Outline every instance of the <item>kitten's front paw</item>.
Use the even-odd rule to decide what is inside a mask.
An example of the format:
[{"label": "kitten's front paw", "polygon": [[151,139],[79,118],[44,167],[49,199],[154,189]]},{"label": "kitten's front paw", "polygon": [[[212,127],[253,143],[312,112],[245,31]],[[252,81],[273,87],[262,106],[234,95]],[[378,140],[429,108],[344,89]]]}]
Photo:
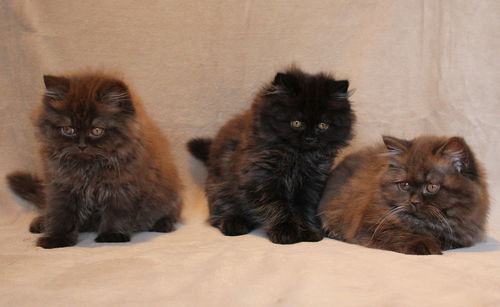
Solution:
[{"label": "kitten's front paw", "polygon": [[412,243],[409,247],[407,251],[407,254],[421,255],[442,255],[442,251],[440,245],[435,241],[431,239],[427,239],[429,240],[419,240]]},{"label": "kitten's front paw", "polygon": [[107,242],[111,243],[120,242],[129,242],[130,240],[130,235],[128,234],[109,232],[106,232],[99,234],[95,239],[96,242]]},{"label": "kitten's front paw", "polygon": [[58,237],[48,236],[42,236],[44,237],[40,237],[37,241],[37,246],[47,249],[64,247],[68,246],[72,246],[76,244],[76,239],[71,237],[65,236]]},{"label": "kitten's front paw", "polygon": [[172,231],[175,230],[175,221],[173,218],[166,216],[167,217],[160,218],[155,224],[151,230],[153,232],[162,232],[167,233]]},{"label": "kitten's front paw", "polygon": [[219,229],[223,234],[227,236],[236,236],[248,234],[250,232],[254,229],[254,226],[244,218],[237,216],[228,216],[221,218],[211,224]]},{"label": "kitten's front paw", "polygon": [[303,241],[314,242],[322,240],[323,237],[319,231],[312,230],[307,228],[303,229],[297,224],[293,222],[283,222],[272,227],[268,232],[269,239],[274,243],[281,244],[291,244],[301,242]]},{"label": "kitten's front paw", "polygon": [[45,230],[45,220],[44,216],[37,216],[39,217],[35,217],[30,224],[29,229],[30,232],[33,233],[43,233]]}]

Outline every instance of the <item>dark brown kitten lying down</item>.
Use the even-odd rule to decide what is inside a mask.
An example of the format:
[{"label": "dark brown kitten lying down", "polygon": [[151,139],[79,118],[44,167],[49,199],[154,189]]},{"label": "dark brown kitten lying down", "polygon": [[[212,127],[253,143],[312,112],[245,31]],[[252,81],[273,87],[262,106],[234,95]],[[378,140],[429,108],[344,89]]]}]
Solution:
[{"label": "dark brown kitten lying down", "polygon": [[411,141],[401,140],[391,137],[383,137],[384,145],[368,148],[348,156],[333,170],[319,209],[325,232],[331,238],[365,246],[409,254],[441,254],[443,250],[470,246],[482,239],[489,206],[488,194],[483,172],[473,153],[463,139],[459,137],[448,138],[429,136],[422,136]]},{"label": "dark brown kitten lying down", "polygon": [[45,209],[45,213],[31,222],[30,231],[46,233],[38,241],[38,245],[45,248],[63,247],[76,244],[79,231],[98,231],[97,242],[128,242],[132,232],[143,231],[168,232],[174,230],[174,224],[178,221],[181,204],[180,192],[181,186],[178,175],[169,154],[167,141],[148,120],[124,83],[114,76],[100,73],[82,73],[64,77],[44,76],[46,89],[38,115],[35,121],[41,146],[41,152],[44,165],[44,179],[19,171],[8,176],[9,185],[18,195]]}]

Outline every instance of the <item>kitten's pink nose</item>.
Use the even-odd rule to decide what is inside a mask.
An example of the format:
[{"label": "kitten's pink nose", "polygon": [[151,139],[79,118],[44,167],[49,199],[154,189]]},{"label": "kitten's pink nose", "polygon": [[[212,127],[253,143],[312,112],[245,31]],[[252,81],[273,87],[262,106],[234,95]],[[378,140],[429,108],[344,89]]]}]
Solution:
[{"label": "kitten's pink nose", "polygon": [[81,144],[77,146],[79,147],[78,148],[82,151],[86,149],[87,147],[87,145]]}]

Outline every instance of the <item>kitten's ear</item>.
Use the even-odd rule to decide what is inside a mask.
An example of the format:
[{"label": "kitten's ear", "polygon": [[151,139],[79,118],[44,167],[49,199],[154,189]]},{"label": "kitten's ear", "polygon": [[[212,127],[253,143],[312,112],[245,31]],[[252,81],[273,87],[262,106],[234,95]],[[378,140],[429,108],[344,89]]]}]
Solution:
[{"label": "kitten's ear", "polygon": [[333,81],[332,85],[331,85],[333,93],[333,98],[339,100],[346,100],[351,96],[354,91],[354,90],[348,91],[349,85],[349,81],[347,80],[340,80],[338,81]]},{"label": "kitten's ear", "polygon": [[297,81],[298,83],[297,77],[290,73],[286,73],[278,72],[275,77],[272,83],[272,87],[269,92],[269,94],[286,94],[295,93],[297,86]]},{"label": "kitten's ear", "polygon": [[383,136],[383,141],[387,149],[390,154],[400,155],[406,152],[411,145],[411,141],[404,140],[389,136]]},{"label": "kitten's ear", "polygon": [[438,153],[442,155],[446,159],[460,172],[465,169],[469,169],[471,158],[471,152],[464,139],[460,137],[455,136],[448,139],[445,144],[438,149]]},{"label": "kitten's ear", "polygon": [[104,87],[98,92],[98,100],[103,103],[111,106],[119,108],[121,112],[128,114],[135,114],[135,109],[133,105],[131,96],[127,86],[123,82],[119,81],[115,81],[108,84]]},{"label": "kitten's ear", "polygon": [[50,99],[55,100],[61,100],[68,94],[70,82],[68,78],[48,75],[44,75],[43,77],[46,90],[44,96]]}]

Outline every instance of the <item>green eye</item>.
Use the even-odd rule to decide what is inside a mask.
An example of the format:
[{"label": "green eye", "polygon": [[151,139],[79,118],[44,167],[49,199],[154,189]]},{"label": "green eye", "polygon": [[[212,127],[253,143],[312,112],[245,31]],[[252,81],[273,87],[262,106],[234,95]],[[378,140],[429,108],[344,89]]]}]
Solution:
[{"label": "green eye", "polygon": [[94,127],[96,128],[92,128],[90,132],[91,136],[98,137],[103,135],[104,131],[104,129],[102,128]]},{"label": "green eye", "polygon": [[323,123],[319,123],[318,126],[319,129],[324,130],[328,129],[329,125],[330,124],[325,123],[321,122]]},{"label": "green eye", "polygon": [[296,120],[294,121],[293,121],[290,123],[293,128],[301,128],[303,125],[301,121]]},{"label": "green eye", "polygon": [[410,190],[411,187],[410,186],[408,182],[400,182],[399,181],[398,186],[401,191],[405,191],[405,192]]},{"label": "green eye", "polygon": [[73,127],[69,126],[65,126],[60,128],[61,133],[65,136],[74,136],[75,134],[75,129]]},{"label": "green eye", "polygon": [[434,194],[438,192],[440,188],[440,185],[436,184],[432,184],[430,183],[426,185],[425,190],[426,192],[430,194]]}]

